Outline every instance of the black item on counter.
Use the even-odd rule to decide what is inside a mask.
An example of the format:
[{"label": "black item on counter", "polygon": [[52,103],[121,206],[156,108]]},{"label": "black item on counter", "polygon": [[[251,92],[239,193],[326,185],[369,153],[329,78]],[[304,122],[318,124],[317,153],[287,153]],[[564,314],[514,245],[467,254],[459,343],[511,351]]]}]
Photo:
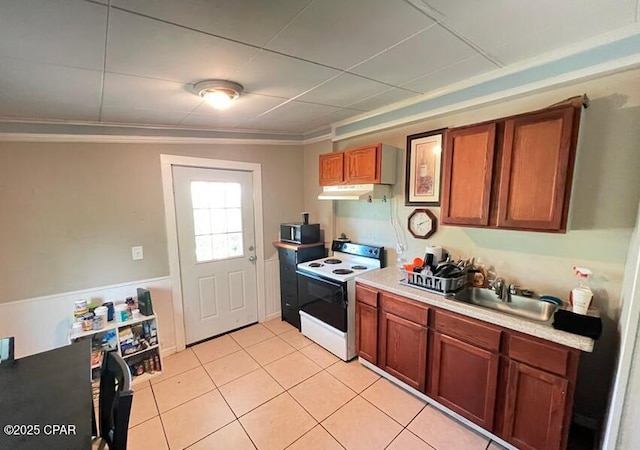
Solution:
[{"label": "black item on counter", "polygon": [[138,288],[137,291],[138,308],[141,314],[147,316],[153,315],[153,310],[151,298],[150,291],[146,289]]},{"label": "black item on counter", "polygon": [[588,337],[596,340],[601,336],[602,330],[602,321],[600,317],[596,317],[578,314],[571,312],[571,311],[559,309],[554,315],[553,327],[557,329]]}]

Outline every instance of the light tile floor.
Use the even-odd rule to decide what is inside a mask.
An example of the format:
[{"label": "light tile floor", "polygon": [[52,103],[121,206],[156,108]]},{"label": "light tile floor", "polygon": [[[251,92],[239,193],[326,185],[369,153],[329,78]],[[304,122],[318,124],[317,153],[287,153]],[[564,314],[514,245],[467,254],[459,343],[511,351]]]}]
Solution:
[{"label": "light tile floor", "polygon": [[135,388],[130,424],[128,448],[132,450],[191,449],[297,449],[306,450],[357,449],[496,450],[501,448],[359,364],[356,359],[347,364],[303,336],[293,327],[277,319],[249,327],[195,346],[164,359],[164,375]]}]

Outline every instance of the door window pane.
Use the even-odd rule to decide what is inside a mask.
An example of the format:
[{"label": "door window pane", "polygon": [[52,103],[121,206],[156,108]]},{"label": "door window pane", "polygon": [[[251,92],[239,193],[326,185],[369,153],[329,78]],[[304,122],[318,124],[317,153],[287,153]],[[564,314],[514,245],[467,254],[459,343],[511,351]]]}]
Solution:
[{"label": "door window pane", "polygon": [[232,258],[244,256],[241,199],[242,195],[240,183],[235,183],[192,181],[191,186],[192,206],[193,210],[196,257],[196,262],[202,262]]}]

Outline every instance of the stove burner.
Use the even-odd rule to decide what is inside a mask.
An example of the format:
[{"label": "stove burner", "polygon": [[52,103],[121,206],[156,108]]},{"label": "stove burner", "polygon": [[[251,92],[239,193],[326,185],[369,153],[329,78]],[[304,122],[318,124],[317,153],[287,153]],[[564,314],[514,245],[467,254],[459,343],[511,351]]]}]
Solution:
[{"label": "stove burner", "polygon": [[336,269],[332,271],[335,274],[342,275],[346,275],[354,272],[352,271],[354,270],[346,269]]},{"label": "stove burner", "polygon": [[334,258],[330,258],[323,261],[325,262],[323,263],[328,264],[338,264],[342,263],[342,261],[338,259]]},{"label": "stove burner", "polygon": [[367,269],[367,266],[361,265],[355,265],[351,267],[352,269],[357,270],[363,270]]},{"label": "stove burner", "polygon": [[324,264],[317,262],[313,262],[315,263],[311,263],[310,262],[309,267],[313,267],[315,268],[324,266],[322,265]]}]

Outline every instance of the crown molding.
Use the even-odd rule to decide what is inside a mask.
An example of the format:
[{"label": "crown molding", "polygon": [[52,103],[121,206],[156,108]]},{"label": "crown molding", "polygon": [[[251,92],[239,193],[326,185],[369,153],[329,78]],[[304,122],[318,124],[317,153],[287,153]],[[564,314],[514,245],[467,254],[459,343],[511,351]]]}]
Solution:
[{"label": "crown molding", "polygon": [[6,133],[0,132],[0,142],[43,142],[92,143],[118,143],[141,144],[155,143],[160,144],[220,144],[243,145],[251,144],[254,145],[287,145],[294,146],[303,144],[302,139],[283,140],[281,139],[253,139],[231,138],[207,138],[185,137],[155,136],[99,135],[84,135],[45,133]]}]

